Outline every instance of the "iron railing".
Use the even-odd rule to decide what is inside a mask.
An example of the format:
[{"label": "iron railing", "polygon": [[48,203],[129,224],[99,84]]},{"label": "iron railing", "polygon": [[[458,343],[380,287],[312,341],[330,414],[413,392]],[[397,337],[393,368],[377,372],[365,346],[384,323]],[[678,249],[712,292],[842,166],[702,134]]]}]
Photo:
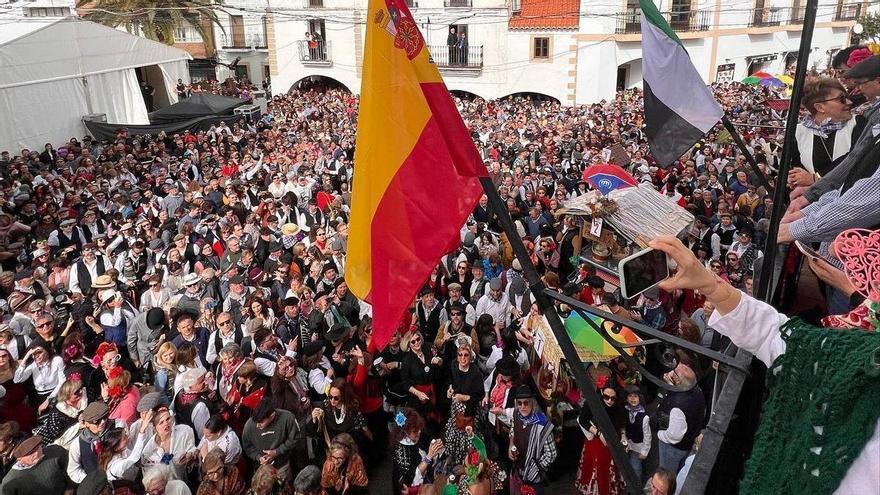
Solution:
[{"label": "iron railing", "polygon": [[470,46],[461,48],[454,46],[437,45],[428,47],[435,65],[441,68],[458,68],[481,69],[483,66],[483,46]]},{"label": "iron railing", "polygon": [[834,19],[836,21],[845,21],[856,20],[862,16],[862,10],[863,4],[859,3],[854,3],[848,4],[838,3]]},{"label": "iron railing", "polygon": [[444,7],[463,8],[468,8],[472,7],[472,0],[444,0]]},{"label": "iron railing", "polygon": [[749,22],[749,27],[759,27],[776,26],[790,24],[802,24],[805,16],[805,8],[802,7],[792,8],[765,7],[753,9]]},{"label": "iron railing", "polygon": [[[661,12],[661,14],[675,31],[684,32],[691,32],[706,31],[710,28],[711,22],[711,12],[708,10],[683,10],[679,11],[673,11]],[[617,21],[616,34],[636,34],[641,32],[641,9],[629,9],[625,12],[616,15]]]},{"label": "iron railing", "polygon": [[324,1],[322,0],[303,0],[304,7],[307,8],[323,8],[324,6]]},{"label": "iron railing", "polygon": [[332,63],[330,47],[330,42],[325,40],[318,41],[300,40],[297,44],[299,55],[299,60],[304,64],[326,65]]}]

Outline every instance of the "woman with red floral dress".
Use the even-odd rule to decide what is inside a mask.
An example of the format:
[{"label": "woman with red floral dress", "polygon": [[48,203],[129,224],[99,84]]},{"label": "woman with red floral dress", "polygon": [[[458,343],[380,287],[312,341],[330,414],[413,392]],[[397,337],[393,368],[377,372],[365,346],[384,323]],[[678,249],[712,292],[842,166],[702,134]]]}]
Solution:
[{"label": "woman with red floral dress", "polygon": [[[604,438],[593,421],[586,418],[589,409],[584,408],[578,421],[586,437],[583,447],[581,459],[575,483],[576,488],[581,495],[615,495],[625,493],[621,475],[611,456],[611,453]],[[611,418],[616,430],[622,432],[625,426],[623,411],[619,404],[617,391],[611,383],[600,378],[599,390],[606,410]]]}]

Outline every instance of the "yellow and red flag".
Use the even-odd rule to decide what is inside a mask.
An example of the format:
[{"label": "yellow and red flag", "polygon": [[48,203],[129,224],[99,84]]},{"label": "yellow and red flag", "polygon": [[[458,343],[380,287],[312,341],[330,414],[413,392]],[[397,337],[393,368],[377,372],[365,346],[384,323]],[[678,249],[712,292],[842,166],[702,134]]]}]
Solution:
[{"label": "yellow and red flag", "polygon": [[479,177],[487,175],[486,169],[436,67],[433,63],[423,38],[404,0],[369,0],[356,147],[350,231],[345,277],[348,285],[355,295],[369,302],[373,308],[373,340],[383,349],[404,313],[440,258],[459,244],[460,229],[481,194]]}]

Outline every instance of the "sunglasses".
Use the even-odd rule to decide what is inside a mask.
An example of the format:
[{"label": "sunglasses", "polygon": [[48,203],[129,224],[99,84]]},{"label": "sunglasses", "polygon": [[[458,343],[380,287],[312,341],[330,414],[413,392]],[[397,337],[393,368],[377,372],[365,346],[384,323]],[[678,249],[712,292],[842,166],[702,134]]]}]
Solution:
[{"label": "sunglasses", "polygon": [[518,406],[522,406],[529,405],[532,403],[528,400],[517,400],[516,403]]},{"label": "sunglasses", "polygon": [[414,338],[412,339],[411,339],[410,343],[413,344],[422,342],[422,339],[420,338]]},{"label": "sunglasses", "polygon": [[329,398],[330,401],[337,401],[341,400],[341,396],[337,395],[330,395]]},{"label": "sunglasses", "polygon": [[840,96],[818,101],[815,103],[818,103],[836,101],[842,104],[846,103],[849,99],[847,95],[845,94],[838,95]]},{"label": "sunglasses", "polygon": [[603,399],[605,400],[612,401],[616,401],[617,398],[618,397],[605,394],[603,394]]},{"label": "sunglasses", "polygon": [[36,324],[36,328],[42,328],[51,326],[53,322],[51,321],[47,322],[41,323]]},{"label": "sunglasses", "polygon": [[149,284],[149,287],[154,288],[160,286],[156,283],[153,283]]}]

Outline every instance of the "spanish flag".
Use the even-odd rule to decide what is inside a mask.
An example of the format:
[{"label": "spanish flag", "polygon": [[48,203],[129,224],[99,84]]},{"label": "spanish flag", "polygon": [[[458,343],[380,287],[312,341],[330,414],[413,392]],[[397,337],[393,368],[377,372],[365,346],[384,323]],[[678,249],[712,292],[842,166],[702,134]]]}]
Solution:
[{"label": "spanish flag", "polygon": [[487,175],[487,171],[432,59],[414,19],[403,0],[369,0],[352,195],[352,211],[345,277],[348,285],[356,296],[369,302],[373,308],[373,337],[379,349],[384,347],[420,288],[444,254],[456,248],[460,240],[460,229],[481,194],[479,177]]}]

